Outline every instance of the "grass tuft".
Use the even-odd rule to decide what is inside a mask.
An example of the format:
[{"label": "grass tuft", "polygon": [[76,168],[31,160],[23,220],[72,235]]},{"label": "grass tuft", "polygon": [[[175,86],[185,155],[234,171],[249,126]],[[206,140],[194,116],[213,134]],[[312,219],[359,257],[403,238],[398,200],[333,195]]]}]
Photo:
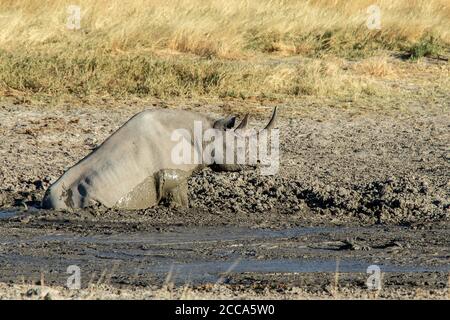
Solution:
[{"label": "grass tuft", "polygon": [[442,47],[439,40],[435,37],[431,36],[427,36],[410,46],[407,51],[410,59],[413,60],[417,60],[424,57],[435,57],[439,55],[442,51]]}]

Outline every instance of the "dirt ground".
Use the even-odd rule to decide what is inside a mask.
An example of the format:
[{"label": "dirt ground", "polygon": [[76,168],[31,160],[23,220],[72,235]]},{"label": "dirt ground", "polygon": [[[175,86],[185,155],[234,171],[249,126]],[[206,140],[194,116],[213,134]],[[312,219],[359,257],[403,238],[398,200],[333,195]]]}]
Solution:
[{"label": "dirt ground", "polygon": [[[7,103],[0,104],[0,279],[0,298],[43,298],[47,296],[31,290],[43,282],[53,287],[53,298],[182,298],[186,297],[271,298],[448,298],[449,277],[450,155],[450,117],[448,104],[439,107],[411,106],[408,112],[372,113],[354,113],[342,108],[320,107],[292,116],[288,111],[292,106],[280,106],[281,118],[279,122],[281,147],[280,172],[274,176],[261,176],[257,170],[237,173],[219,173],[206,169],[189,179],[190,209],[153,208],[131,212],[100,208],[62,212],[40,210],[39,206],[45,189],[67,169],[88,153],[135,113],[146,108],[182,108],[217,114],[239,108],[221,103],[172,105],[156,101],[145,106],[141,104],[99,107],[66,106],[55,108],[43,108]],[[379,265],[383,276],[383,290],[376,293],[366,290],[367,268],[371,265]],[[82,273],[82,292],[63,289],[68,275],[65,269],[70,265],[80,266]],[[270,113],[271,106],[258,106],[250,125],[261,126]]]}]

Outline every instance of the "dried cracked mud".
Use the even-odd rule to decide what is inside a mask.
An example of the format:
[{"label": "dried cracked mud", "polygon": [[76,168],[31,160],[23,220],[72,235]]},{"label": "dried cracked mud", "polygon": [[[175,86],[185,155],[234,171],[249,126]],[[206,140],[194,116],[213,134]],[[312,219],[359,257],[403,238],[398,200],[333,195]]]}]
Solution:
[{"label": "dried cracked mud", "polygon": [[[405,297],[414,297],[418,289],[425,290],[430,297],[445,297],[448,291],[449,272],[450,160],[450,119],[448,104],[438,108],[417,107],[411,112],[373,113],[351,113],[346,110],[319,106],[313,112],[292,116],[280,106],[281,116],[279,123],[281,156],[279,174],[265,177],[256,170],[222,174],[206,168],[189,179],[189,209],[173,209],[162,206],[144,210],[128,211],[99,208],[61,212],[41,210],[39,205],[46,188],[68,168],[92,150],[131,116],[144,108],[136,104],[100,108],[67,106],[51,109],[3,103],[0,107],[0,281],[11,284],[37,282],[44,276],[47,284],[62,286],[66,285],[68,265],[77,265],[81,268],[83,288],[93,283],[106,283],[123,288],[144,288],[161,285],[168,281],[178,285],[189,283],[201,290],[211,283],[219,282],[234,290],[246,290],[264,296],[264,288],[270,288],[292,298],[292,287],[327,297],[336,285],[336,273],[340,274],[338,286],[348,291],[366,290],[367,266],[380,266],[385,292],[399,288],[408,292]],[[198,106],[184,105],[202,112],[221,114],[223,104]],[[251,126],[261,126],[271,107],[259,107],[258,116],[250,121]],[[174,107],[156,101],[145,108]]]}]

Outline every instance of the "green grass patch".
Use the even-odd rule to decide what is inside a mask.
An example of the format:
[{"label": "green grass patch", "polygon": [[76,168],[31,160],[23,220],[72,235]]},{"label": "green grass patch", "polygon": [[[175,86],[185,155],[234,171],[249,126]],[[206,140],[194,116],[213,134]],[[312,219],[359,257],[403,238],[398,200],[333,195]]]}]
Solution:
[{"label": "green grass patch", "polygon": [[426,36],[419,41],[413,44],[408,48],[407,47],[406,51],[409,56],[409,59],[413,60],[417,60],[424,57],[435,57],[439,55],[443,51],[443,47],[440,40],[433,36]]}]

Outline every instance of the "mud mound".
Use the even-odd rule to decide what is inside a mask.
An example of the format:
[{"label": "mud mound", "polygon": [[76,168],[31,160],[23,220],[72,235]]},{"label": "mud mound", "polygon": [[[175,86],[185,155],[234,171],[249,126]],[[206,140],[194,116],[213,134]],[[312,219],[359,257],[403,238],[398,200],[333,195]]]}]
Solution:
[{"label": "mud mound", "polygon": [[376,223],[388,222],[393,223],[403,223],[423,221],[436,221],[449,219],[449,204],[445,199],[445,193],[429,184],[424,178],[406,177],[394,177],[381,181],[372,181],[365,184],[355,184],[347,186],[335,186],[316,180],[306,180],[299,177],[293,178],[288,178],[277,176],[264,176],[255,171],[247,171],[243,173],[218,173],[207,169],[189,180],[190,206],[208,210],[259,213],[274,211],[285,214],[303,212],[322,215],[326,214],[332,217],[356,217],[362,221]]},{"label": "mud mound", "polygon": [[[419,222],[445,221],[450,218],[450,204],[446,188],[431,182],[425,177],[405,176],[345,184],[339,181],[332,183],[322,181],[318,178],[297,176],[290,177],[261,175],[258,171],[230,172],[215,172],[210,169],[206,169],[189,178],[189,205],[191,209],[213,213],[258,214],[263,215],[268,213],[303,216],[315,220],[331,221],[335,220],[344,222],[352,219],[364,224],[383,223],[405,224]],[[44,188],[40,186],[34,190],[0,194],[0,204],[21,207],[26,205],[39,207]],[[161,205],[146,211],[165,213],[169,208]]]}]

